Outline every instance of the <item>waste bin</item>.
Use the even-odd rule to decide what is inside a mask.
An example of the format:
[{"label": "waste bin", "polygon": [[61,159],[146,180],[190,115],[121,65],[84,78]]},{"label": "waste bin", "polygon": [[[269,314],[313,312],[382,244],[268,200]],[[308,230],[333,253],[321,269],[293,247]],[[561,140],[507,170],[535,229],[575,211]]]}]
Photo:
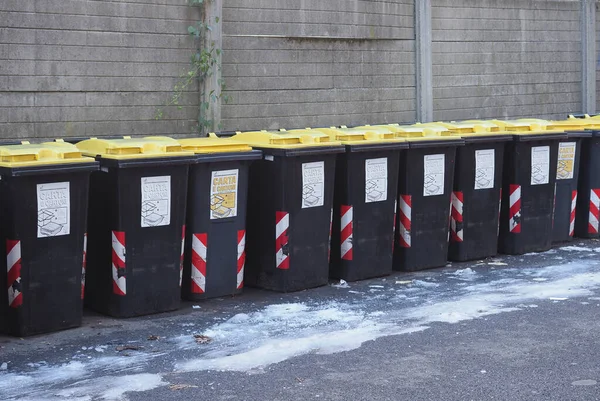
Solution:
[{"label": "waste bin", "polygon": [[246,231],[246,213],[249,167],[252,162],[261,158],[261,152],[244,144],[210,134],[208,138],[192,138],[178,140],[184,150],[194,152],[196,156],[196,163],[190,166],[188,188],[187,215],[185,229],[185,247],[182,280],[182,295],[184,299],[195,301],[204,299],[237,294],[242,291],[244,278]]},{"label": "waste bin", "polygon": [[545,251],[551,248],[553,235],[553,222],[559,141],[567,139],[567,134],[561,131],[545,130],[547,126],[538,123],[492,120],[514,138],[507,145],[504,164],[503,185],[499,241],[499,252],[507,254],[520,254]]},{"label": "waste bin", "polygon": [[600,208],[600,175],[597,174],[600,168],[600,119],[597,117],[590,118],[588,114],[580,117],[569,116],[568,120],[554,122],[564,129],[580,131],[584,130],[590,135],[581,139],[581,146],[576,147],[580,149],[579,160],[579,170],[577,186],[577,195],[574,231],[574,236],[582,238],[597,238],[600,236],[599,232]]},{"label": "waste bin", "polygon": [[[330,270],[329,274],[331,278],[353,281],[392,274],[392,258],[393,254],[395,214],[399,164],[402,149],[408,149],[408,143],[403,139],[398,139],[390,129],[373,127],[343,128],[315,128],[312,132],[326,133],[333,140],[341,141],[346,151],[338,155],[335,168],[335,176]],[[291,130],[290,134],[310,133],[310,130]]]},{"label": "waste bin", "polygon": [[189,165],[197,160],[192,152],[183,151],[180,144],[174,139],[157,139],[91,139],[80,142],[77,146],[84,154],[95,157],[100,163],[101,170],[92,174],[90,185],[90,202],[88,218],[87,283],[85,290],[85,302],[87,306],[102,313],[117,317],[131,317],[173,310],[180,305],[180,273]]},{"label": "waste bin", "polygon": [[447,263],[449,234],[450,210],[456,152],[457,147],[464,145],[464,140],[459,137],[451,135],[446,128],[415,124],[411,126],[391,125],[397,137],[404,138],[410,143],[406,156],[400,160],[397,215],[393,266],[395,270],[413,271],[443,266]]},{"label": "waste bin", "polygon": [[461,136],[465,142],[465,146],[458,147],[457,152],[453,187],[451,211],[450,239],[448,256],[449,260],[458,261],[465,261],[479,259],[497,255],[499,213],[502,188],[502,178],[504,149],[507,142],[512,140],[512,137],[499,133],[499,127],[492,123],[486,122],[453,122],[451,123],[433,123],[448,129],[451,134]]},{"label": "waste bin", "polygon": [[339,142],[332,141],[327,135],[306,135],[261,131],[239,133],[232,138],[237,141],[245,143],[263,152],[263,158],[253,163],[250,169],[247,228],[247,254],[244,284],[282,292],[301,290],[328,284],[329,246],[333,200],[333,189],[336,155],[345,151]]},{"label": "waste bin", "polygon": [[89,181],[90,173],[98,169],[98,163],[91,158],[84,157],[74,145],[63,143],[41,143],[43,144],[5,145],[0,146],[0,204],[1,208],[0,221],[1,237],[5,242],[0,255],[6,274],[0,275],[0,286],[7,289],[0,303],[0,331],[17,336],[24,336],[60,330],[80,326],[82,317],[82,299],[84,248]]},{"label": "waste bin", "polygon": [[578,190],[577,191],[582,139],[591,137],[593,132],[585,130],[586,124],[584,120],[574,118],[561,121],[550,121],[535,119],[521,119],[516,121],[521,122],[545,125],[547,130],[561,130],[567,133],[568,139],[560,141],[558,152],[553,230],[552,243],[570,242],[574,236]]}]

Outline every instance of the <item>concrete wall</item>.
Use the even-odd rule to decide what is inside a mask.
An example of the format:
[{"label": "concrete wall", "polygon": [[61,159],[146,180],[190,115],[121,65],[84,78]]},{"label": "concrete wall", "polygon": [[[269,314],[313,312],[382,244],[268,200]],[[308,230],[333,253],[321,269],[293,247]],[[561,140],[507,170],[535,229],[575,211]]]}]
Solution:
[{"label": "concrete wall", "polygon": [[366,0],[261,0],[250,2],[243,0],[226,0],[223,11],[223,74],[233,101],[222,107],[222,121],[224,129],[273,129],[283,127],[323,126],[347,124],[407,121],[415,120],[414,35],[413,0],[380,1]]},{"label": "concrete wall", "polygon": [[[179,75],[186,71],[194,46],[187,34],[187,26],[198,19],[198,10],[187,6],[186,0],[38,0],[34,1],[4,0],[0,3],[0,138],[46,138],[111,134],[186,134],[197,123],[198,87],[183,95],[181,111],[171,106],[160,121],[153,120],[157,108],[167,100]],[[232,102],[221,107],[222,129],[255,129],[415,121],[415,0],[226,0],[220,13],[224,54],[222,72]],[[418,0],[431,3],[433,119],[536,116],[561,118],[568,112],[582,112],[580,0]]]},{"label": "concrete wall", "polygon": [[154,121],[155,109],[168,98],[176,79],[187,67],[193,44],[187,34],[187,26],[195,16],[182,0],[163,0],[147,1],[135,0],[105,1],[69,0],[2,0],[0,4],[0,135],[2,139],[38,137],[43,138],[113,134],[168,134],[178,132],[187,132],[196,119],[197,87],[183,97],[185,106],[182,110],[168,110],[163,121]]},{"label": "concrete wall", "polygon": [[432,15],[433,43],[433,79],[434,119],[443,120],[469,118],[539,116],[545,118],[564,117],[566,112],[577,112],[581,110],[581,59],[580,6],[577,0],[433,0]]}]

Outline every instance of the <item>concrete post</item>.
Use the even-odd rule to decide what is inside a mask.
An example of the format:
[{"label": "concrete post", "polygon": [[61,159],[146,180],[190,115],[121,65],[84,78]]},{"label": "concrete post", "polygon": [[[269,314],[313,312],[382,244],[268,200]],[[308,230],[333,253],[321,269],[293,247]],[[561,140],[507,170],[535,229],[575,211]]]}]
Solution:
[{"label": "concrete post", "polygon": [[416,51],[416,108],[417,120],[420,122],[429,122],[433,120],[433,94],[432,71],[432,30],[431,7],[431,0],[415,0],[415,19]]},{"label": "concrete post", "polygon": [[208,102],[210,106],[206,112],[206,118],[212,121],[212,127],[209,127],[209,131],[217,131],[220,129],[221,117],[221,86],[219,83],[222,77],[221,67],[222,59],[220,52],[222,48],[222,27],[223,23],[222,18],[223,0],[210,0],[206,2],[205,17],[205,22],[210,25],[211,30],[207,32],[206,39],[206,46],[210,47],[214,46],[215,49],[219,49],[219,54],[214,54],[217,60],[217,64],[212,71],[211,75],[207,77],[202,88],[203,97],[202,102]]},{"label": "concrete post", "polygon": [[596,17],[596,0],[581,0],[581,37],[582,77],[582,112],[592,114],[596,112],[596,29],[595,25]]}]

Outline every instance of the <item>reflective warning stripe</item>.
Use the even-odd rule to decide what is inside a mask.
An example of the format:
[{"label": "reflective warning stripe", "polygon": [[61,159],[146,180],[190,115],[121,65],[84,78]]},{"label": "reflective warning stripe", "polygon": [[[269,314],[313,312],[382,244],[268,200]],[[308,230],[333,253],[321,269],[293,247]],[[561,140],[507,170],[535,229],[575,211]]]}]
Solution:
[{"label": "reflective warning stripe", "polygon": [[509,231],[512,233],[521,233],[521,185],[510,184],[509,201]]},{"label": "reflective warning stripe", "polygon": [[330,227],[329,231],[328,250],[328,261],[330,261],[331,246],[332,232],[333,216],[333,212],[334,214],[333,208],[331,208],[330,215]]},{"label": "reflective warning stripe", "polygon": [[288,212],[276,211],[276,218],[275,237],[276,245],[275,249],[276,253],[276,268],[281,269],[289,269],[289,243],[288,231],[290,222],[289,221],[289,216]]},{"label": "reflective warning stripe", "polygon": [[246,230],[238,230],[237,237],[237,284],[236,289],[243,289],[243,285],[245,262],[245,258]]},{"label": "reflective warning stripe", "polygon": [[197,294],[203,294],[206,290],[206,276],[207,254],[207,233],[192,234],[191,279],[191,292]]},{"label": "reflective warning stripe", "polygon": [[341,230],[340,234],[341,252],[341,259],[346,260],[353,260],[353,247],[352,243],[353,237],[353,207],[346,205],[341,205]]},{"label": "reflective warning stripe", "polygon": [[112,231],[112,265],[113,287],[113,293],[120,296],[126,296],[126,259],[125,236],[125,232],[116,231]]},{"label": "reflective warning stripe", "polygon": [[600,211],[600,189],[591,189],[590,196],[589,212],[588,233],[594,234],[598,234],[599,227]]},{"label": "reflective warning stripe", "polygon": [[81,277],[81,299],[84,299],[85,287],[85,281],[87,254],[86,256],[87,250],[87,233],[84,233],[83,252],[82,270]]},{"label": "reflective warning stripe", "polygon": [[23,302],[21,270],[21,242],[17,240],[6,240],[7,264],[7,276],[8,298],[8,305],[12,308],[17,308],[21,306]]},{"label": "reflective warning stripe", "polygon": [[463,204],[464,196],[463,192],[459,191],[453,191],[451,197],[451,237],[452,241],[457,242],[463,242],[464,237],[463,226]]},{"label": "reflective warning stripe", "polygon": [[182,286],[183,270],[184,260],[185,240],[185,229],[186,229],[185,225],[183,225],[182,230],[181,252],[180,261],[180,271],[179,284],[180,288]]},{"label": "reflective warning stripe", "polygon": [[400,246],[406,248],[411,248],[411,208],[412,203],[410,195],[400,195],[399,200],[399,242]]},{"label": "reflective warning stripe", "polygon": [[576,213],[577,191],[577,190],[573,190],[572,192],[570,220],[569,232],[569,236],[572,237],[574,236],[575,219]]}]

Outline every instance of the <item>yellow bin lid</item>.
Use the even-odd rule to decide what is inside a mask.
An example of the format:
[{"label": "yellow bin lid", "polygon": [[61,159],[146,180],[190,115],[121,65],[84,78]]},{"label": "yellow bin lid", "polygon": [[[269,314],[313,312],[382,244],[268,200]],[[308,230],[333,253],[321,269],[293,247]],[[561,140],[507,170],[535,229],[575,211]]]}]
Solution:
[{"label": "yellow bin lid", "polygon": [[38,144],[30,144],[28,143],[16,145],[8,145],[0,146],[0,166],[9,168],[48,165],[87,163],[93,163],[94,159],[83,156],[81,151],[74,145],[60,141],[61,142],[49,142]]},{"label": "yellow bin lid", "polygon": [[189,151],[183,150],[181,144],[172,138],[164,137],[156,137],[152,138],[134,138],[112,139],[93,138],[77,143],[77,148],[85,155],[93,157],[99,156],[103,158],[120,160],[129,159],[154,158],[189,156],[194,154]]},{"label": "yellow bin lid", "polygon": [[[247,144],[228,138],[220,138],[214,133],[209,133],[209,137],[188,138],[176,140],[181,144],[183,150],[193,152],[199,154],[218,153],[241,152],[247,152],[253,149]],[[148,139],[155,139],[161,137],[148,137]]]},{"label": "yellow bin lid", "polygon": [[484,121],[474,122],[476,121],[462,121],[460,122],[452,121],[450,122],[437,122],[421,124],[419,125],[426,126],[432,125],[436,126],[440,126],[448,129],[450,133],[455,134],[483,134],[499,132],[501,127],[493,123]]},{"label": "yellow bin lid", "polygon": [[332,140],[340,142],[345,145],[358,145],[394,143],[401,143],[406,142],[405,139],[397,138],[391,130],[385,128],[365,126],[366,127],[359,127],[349,128],[342,126],[343,127],[317,128],[313,129],[309,128],[302,130],[290,130],[289,133],[294,134],[302,134],[323,133],[329,136]]},{"label": "yellow bin lid", "polygon": [[284,130],[280,131],[268,131],[265,130],[261,131],[239,132],[231,138],[238,142],[244,143],[254,147],[280,149],[290,149],[314,147],[333,146],[341,146],[341,142],[337,141],[332,141],[328,134],[320,132],[303,130],[299,130],[303,132],[290,133]]},{"label": "yellow bin lid", "polygon": [[566,120],[551,121],[549,126],[551,129],[574,130],[600,129],[600,119],[586,118],[576,118],[572,116],[568,116],[570,117]]}]

